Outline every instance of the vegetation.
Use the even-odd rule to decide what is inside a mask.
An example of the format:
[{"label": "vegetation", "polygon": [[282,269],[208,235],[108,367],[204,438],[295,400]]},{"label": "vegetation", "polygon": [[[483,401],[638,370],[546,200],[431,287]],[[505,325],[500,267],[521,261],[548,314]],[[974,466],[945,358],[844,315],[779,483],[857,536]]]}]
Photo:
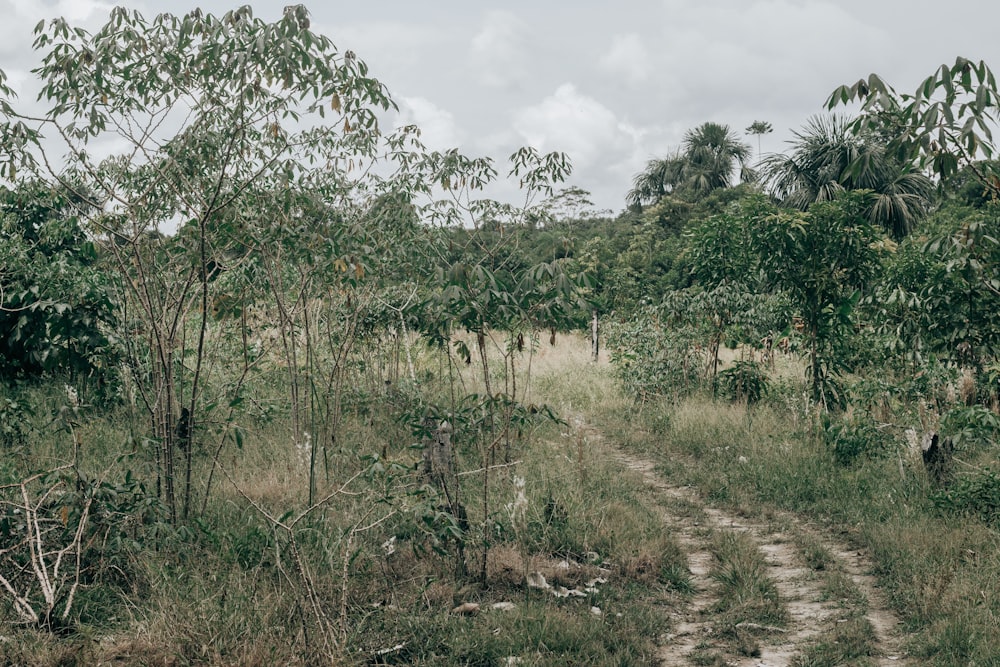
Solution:
[{"label": "vegetation", "polygon": [[[913,95],[899,95],[877,75],[833,92],[827,107],[859,100],[859,117],[815,117],[789,150],[750,169],[751,148],[724,125],[709,122],[687,132],[676,154],[649,162],[614,218],[587,213],[587,193],[562,185],[572,174],[566,155],[520,148],[502,168],[490,158],[426,150],[415,126],[383,131],[393,98],[359,57],[312,30],[306,9],[293,5],[273,24],[244,8],[222,15],[144,16],[118,8],[94,35],[56,19],[36,27],[43,116],[24,114],[0,73],[0,231],[0,613],[4,664],[652,664],[673,648],[695,665],[763,655],[794,635],[795,664],[869,664],[889,650],[937,665],[997,663],[996,559],[1000,490],[995,463],[1000,417],[1000,250],[992,133],[1000,97],[988,66],[961,59],[934,72]],[[794,567],[820,605],[808,634],[780,566]],[[577,333],[597,318],[611,351],[592,362]],[[523,204],[487,199],[483,190],[502,177],[519,184]],[[847,547],[867,554],[879,580],[871,584],[840,555]],[[898,615],[904,633],[879,626],[875,611]],[[757,120],[746,131],[759,139],[772,125]]]}]

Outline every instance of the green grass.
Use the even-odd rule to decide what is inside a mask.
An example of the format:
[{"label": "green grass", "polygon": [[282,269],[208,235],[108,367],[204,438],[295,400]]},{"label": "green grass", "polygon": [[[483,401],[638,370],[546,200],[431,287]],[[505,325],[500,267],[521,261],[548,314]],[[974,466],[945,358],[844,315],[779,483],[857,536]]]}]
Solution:
[{"label": "green grass", "polygon": [[[870,551],[879,579],[910,635],[908,650],[928,665],[1000,664],[1000,647],[993,638],[1000,636],[1000,600],[989,591],[1000,590],[1000,535],[990,527],[969,518],[942,514],[930,500],[930,488],[921,466],[897,456],[859,460],[852,466],[839,465],[818,430],[794,402],[780,395],[751,411],[696,395],[675,404],[645,405],[641,411],[603,412],[610,433],[632,450],[655,459],[661,472],[675,482],[694,485],[705,498],[736,510],[759,513],[771,506],[796,513],[845,542]],[[825,576],[826,595],[850,605],[857,603],[859,593],[846,576],[836,571]],[[818,545],[802,544],[804,562],[821,573],[830,566],[830,558]]]},{"label": "green grass", "polygon": [[[223,446],[205,513],[199,508],[221,429],[209,424],[194,455],[192,518],[174,527],[160,519],[110,512],[117,522],[88,543],[88,566],[65,635],[13,626],[10,606],[0,606],[2,664],[43,666],[68,664],[181,665],[352,664],[369,661],[421,665],[502,665],[511,656],[528,665],[655,665],[655,638],[668,630],[662,604],[682,604],[691,589],[685,553],[663,528],[655,493],[621,469],[610,444],[586,426],[597,406],[620,400],[605,366],[589,366],[585,346],[565,337],[554,347],[537,348],[525,402],[550,404],[567,423],[532,423],[513,441],[510,466],[491,470],[488,505],[481,504],[481,452],[471,440],[456,436],[456,457],[471,529],[465,545],[467,574],[456,573],[457,546],[423,521],[441,500],[420,494],[419,458],[402,412],[428,402],[449,405],[450,390],[434,354],[418,345],[413,350],[423,383],[416,389],[355,386],[319,477],[320,497],[367,468],[362,455],[377,454],[381,462],[296,525],[292,534],[272,524],[262,512],[287,522],[305,507],[308,482],[301,452],[293,446],[282,371],[264,368],[236,417],[243,430],[241,447],[230,441]],[[127,470],[155,493],[155,444],[143,439],[150,425],[140,406],[87,407],[73,419],[86,475],[122,484]],[[53,418],[67,402],[61,381],[24,390],[19,395],[31,409],[28,435],[4,473],[11,480],[73,457],[72,437]],[[525,574],[541,571],[551,585],[582,590],[594,579],[603,579],[582,597],[562,597],[525,587]],[[525,479],[523,515],[510,512],[517,495],[514,477]],[[457,370],[467,391],[477,390],[476,367]],[[463,601],[480,603],[481,613],[467,617],[450,611]],[[212,382],[226,381],[223,363],[212,370]],[[487,548],[487,579],[479,582],[479,565]],[[514,611],[492,611],[495,602],[514,602]],[[105,501],[120,508],[122,494]],[[128,539],[112,550],[108,545],[126,535]],[[392,554],[383,546],[394,538]]]},{"label": "green grass", "polygon": [[874,630],[869,622],[862,615],[838,619],[833,626],[808,648],[792,660],[791,667],[835,667],[843,665],[851,665],[855,667],[870,667],[875,665],[874,656]]},{"label": "green grass", "polygon": [[751,657],[760,655],[759,638],[761,632],[756,628],[781,627],[788,621],[787,613],[774,582],[768,577],[766,561],[751,538],[738,532],[726,532],[714,535],[710,547],[715,559],[710,575],[718,586],[718,599],[711,609],[715,631],[735,653]]},{"label": "green grass", "polygon": [[[240,423],[246,429],[242,449],[229,441],[219,457],[233,483],[217,473],[205,515],[199,509],[217,430],[196,453],[194,488],[199,517],[175,528],[135,511],[105,514],[105,530],[89,541],[86,573],[66,635],[15,627],[10,606],[0,606],[4,660],[11,665],[114,664],[296,665],[336,659],[349,664],[402,644],[386,662],[432,665],[499,664],[512,656],[527,664],[655,665],[655,638],[669,629],[662,605],[683,606],[692,592],[686,556],[664,526],[660,512],[684,513],[615,462],[616,445],[650,458],[673,484],[691,484],[701,496],[735,511],[767,516],[770,507],[794,512],[822,531],[872,554],[875,573],[910,636],[906,651],[927,666],[1000,665],[1000,542],[997,531],[972,518],[946,514],[929,499],[930,489],[920,466],[900,457],[860,458],[848,466],[837,462],[790,379],[754,410],[697,396],[673,403],[634,405],[617,391],[608,365],[590,363],[585,345],[563,336],[554,348],[543,344],[536,349],[524,401],[552,406],[565,421],[527,426],[511,452],[512,466],[491,471],[487,515],[481,503],[480,453],[472,441],[457,440],[463,500],[473,529],[465,548],[470,573],[456,575],[456,545],[424,526],[412,434],[400,419],[400,404],[383,389],[359,384],[328,457],[330,480],[321,468],[321,495],[365,467],[360,455],[378,454],[387,469],[362,478],[296,527],[294,545],[259,512],[277,517],[305,506],[308,478],[289,435],[287,402],[278,383],[257,384]],[[778,626],[786,619],[761,557],[742,538],[717,536],[712,544],[718,560],[714,575],[723,596],[711,613],[730,654],[753,655],[763,638],[738,623]],[[127,469],[155,492],[154,445],[142,439],[150,425],[140,409],[119,406],[85,408],[74,420],[87,477],[121,485]],[[843,606],[846,622],[829,627],[799,658],[799,664],[865,664],[873,658],[871,630],[863,616],[863,598],[820,541],[792,533],[804,562],[821,580],[825,597]],[[56,418],[67,402],[62,382],[18,389],[28,437],[9,443],[2,471],[6,482],[73,458],[73,439]],[[415,346],[422,401],[448,405],[447,377],[430,351]],[[538,571],[554,584],[573,588],[598,575],[608,581],[583,598],[561,598],[524,587],[524,574]],[[515,476],[526,479],[523,520],[511,517]],[[692,657],[703,665],[722,664],[718,647],[704,647]],[[479,602],[484,611],[469,617],[449,613],[460,602]],[[333,647],[324,646],[314,605],[327,621]],[[475,367],[460,370],[466,391],[476,390]],[[488,546],[487,582],[479,583],[477,565]],[[511,613],[487,609],[501,600],[517,604]],[[298,553],[313,585],[306,588],[294,554]],[[382,545],[394,536],[397,551],[388,555]],[[101,502],[118,507],[126,493]]]}]

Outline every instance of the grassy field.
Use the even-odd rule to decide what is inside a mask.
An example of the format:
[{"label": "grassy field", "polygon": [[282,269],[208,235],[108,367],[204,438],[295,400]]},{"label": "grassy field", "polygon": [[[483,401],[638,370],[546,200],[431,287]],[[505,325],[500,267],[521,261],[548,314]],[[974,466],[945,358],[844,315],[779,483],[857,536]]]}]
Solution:
[{"label": "grassy field", "polygon": [[[8,510],[21,476],[78,457],[88,480],[103,480],[81,561],[79,584],[70,617],[45,629],[22,623],[10,595],[3,597],[2,665],[165,665],[380,664],[445,665],[722,665],[772,657],[797,666],[883,664],[1000,665],[1000,551],[996,531],[975,518],[942,513],[920,465],[896,447],[890,455],[839,464],[795,381],[794,368],[763,404],[750,408],[698,396],[663,404],[636,404],[621,396],[606,358],[593,364],[585,340],[561,336],[553,347],[544,342],[517,358],[524,405],[551,407],[560,420],[532,419],[521,424],[504,459],[497,448],[484,481],[482,446],[455,433],[455,457],[468,530],[457,534],[439,495],[428,491],[411,422],[423,396],[447,396],[447,375],[430,351],[414,346],[416,367],[426,370],[417,386],[387,386],[381,395],[361,396],[348,412],[336,447],[327,447],[318,503],[308,507],[305,453],[290,439],[280,397],[261,388],[253,398],[259,414],[245,423],[242,447],[226,446],[219,457],[213,494],[198,515],[174,527],[158,516],[143,422],[127,404],[79,411],[68,426],[55,419],[67,405],[62,384],[24,389],[18,398],[31,407],[26,439],[8,445],[3,471]],[[27,569],[17,580],[24,596],[37,605],[41,591]],[[472,366],[451,379],[471,388],[481,381]],[[199,450],[202,489],[214,450]],[[5,549],[17,541],[8,515]],[[882,612],[901,623],[881,628]],[[127,483],[145,479],[145,491]]]}]

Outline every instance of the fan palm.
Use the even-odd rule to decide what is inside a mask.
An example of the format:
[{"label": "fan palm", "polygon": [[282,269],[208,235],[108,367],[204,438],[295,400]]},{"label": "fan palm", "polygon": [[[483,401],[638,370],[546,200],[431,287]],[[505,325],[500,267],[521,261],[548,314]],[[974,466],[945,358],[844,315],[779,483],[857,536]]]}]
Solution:
[{"label": "fan palm", "polygon": [[633,188],[626,194],[626,204],[635,207],[658,202],[665,195],[683,192],[686,197],[699,198],[716,189],[730,187],[736,164],[740,166],[740,179],[745,182],[753,179],[754,175],[748,163],[751,157],[751,147],[740,141],[727,125],[708,122],[685,133],[681,150],[668,157],[649,161],[645,170],[634,177]]},{"label": "fan palm", "polygon": [[646,169],[635,176],[633,180],[633,187],[626,195],[626,204],[633,207],[640,207],[645,204],[654,203],[658,201],[664,196],[671,193],[684,182],[685,159],[680,153],[676,153],[670,157],[650,160],[647,164]]},{"label": "fan palm", "polygon": [[869,190],[867,214],[869,221],[882,227],[896,239],[905,236],[928,210],[934,184],[925,176],[892,159],[873,135],[857,135],[851,132],[849,119],[839,116],[813,116],[802,130],[796,131],[791,154],[779,154],[766,157],[762,162],[765,184],[771,194],[787,205],[804,211],[816,202],[833,200],[844,190]]},{"label": "fan palm", "polygon": [[732,183],[733,172],[737,163],[740,167],[740,180],[746,182],[752,179],[752,172],[748,163],[751,158],[751,147],[738,139],[728,126],[711,122],[707,122],[685,133],[683,144],[683,154],[686,159],[686,180],[696,192],[703,194],[719,188],[729,187]]}]

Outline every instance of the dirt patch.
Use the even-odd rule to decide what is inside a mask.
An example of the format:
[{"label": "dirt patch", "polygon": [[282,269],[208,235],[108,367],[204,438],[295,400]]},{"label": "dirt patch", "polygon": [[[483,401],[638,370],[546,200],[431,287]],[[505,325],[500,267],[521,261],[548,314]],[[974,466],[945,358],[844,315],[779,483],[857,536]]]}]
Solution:
[{"label": "dirt patch", "polygon": [[[692,488],[670,484],[656,473],[653,462],[620,451],[618,456],[625,467],[641,475],[646,484],[662,495],[661,512],[664,523],[687,554],[694,594],[685,608],[672,610],[672,631],[662,638],[659,659],[664,667],[677,667],[698,664],[731,665],[737,667],[786,667],[833,624],[843,622],[844,609],[841,603],[824,594],[821,580],[813,569],[808,567],[788,530],[794,530],[808,535],[832,554],[833,562],[825,569],[841,571],[863,599],[860,607],[875,633],[873,662],[881,666],[914,664],[903,654],[898,618],[887,608],[884,596],[870,573],[871,563],[864,554],[817,530],[789,513],[772,513],[769,521],[736,515],[705,503]],[[754,634],[757,648],[752,655],[733,655],[719,639],[712,611],[717,599],[716,585],[710,576],[713,558],[707,546],[710,536],[721,531],[738,531],[751,538],[765,558],[768,578],[774,583],[788,615],[788,623],[782,628],[760,626],[742,628]],[[779,521],[786,530],[774,527]]]}]

